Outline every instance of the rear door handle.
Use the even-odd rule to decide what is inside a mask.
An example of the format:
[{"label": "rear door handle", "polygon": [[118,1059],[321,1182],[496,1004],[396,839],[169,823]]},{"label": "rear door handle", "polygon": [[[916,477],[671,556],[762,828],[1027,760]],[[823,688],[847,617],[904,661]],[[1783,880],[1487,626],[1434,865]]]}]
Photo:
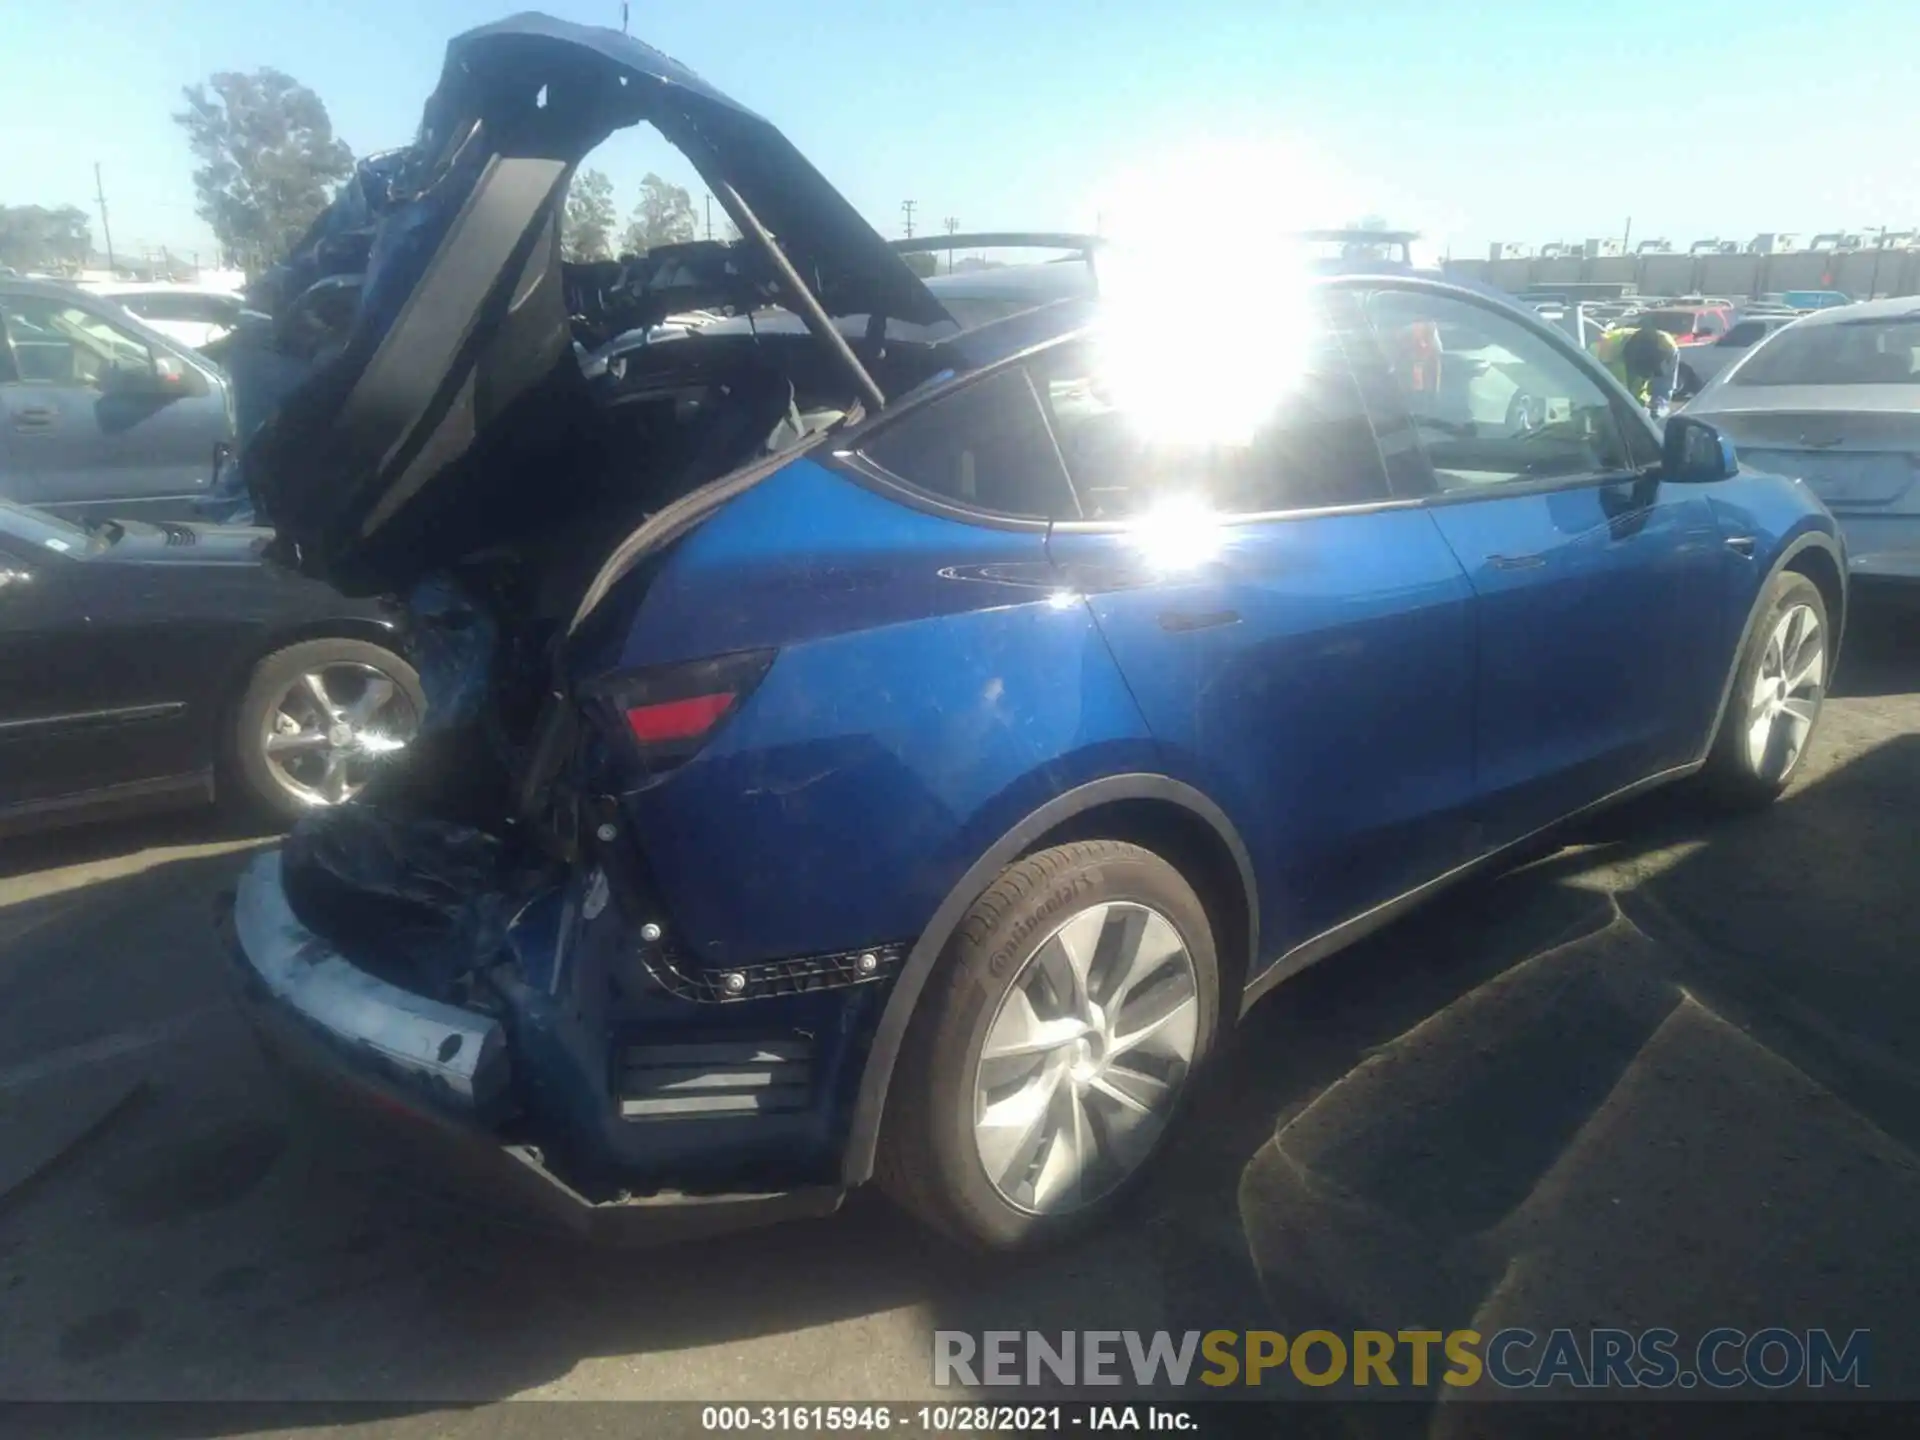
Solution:
[{"label": "rear door handle", "polygon": [[1513,555],[1495,554],[1487,557],[1487,564],[1492,568],[1506,570],[1530,569],[1543,567],[1546,563],[1545,557],[1539,554]]},{"label": "rear door handle", "polygon": [[1750,557],[1755,553],[1756,543],[1756,536],[1728,536],[1725,541],[1727,548],[1743,556]]}]

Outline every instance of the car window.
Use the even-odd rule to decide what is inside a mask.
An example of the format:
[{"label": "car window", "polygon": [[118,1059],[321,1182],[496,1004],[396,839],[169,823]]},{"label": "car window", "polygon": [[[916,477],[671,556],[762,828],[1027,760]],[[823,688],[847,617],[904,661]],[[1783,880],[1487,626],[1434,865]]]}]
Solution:
[{"label": "car window", "polygon": [[1635,326],[1651,326],[1665,331],[1676,336],[1690,336],[1695,330],[1695,315],[1688,311],[1656,310],[1639,313],[1629,318]]},{"label": "car window", "polygon": [[1607,390],[1601,381],[1551,341],[1516,318],[1461,299],[1426,291],[1379,291],[1369,298],[1367,314],[1441,490],[1622,472],[1634,466]]},{"label": "car window", "polygon": [[102,389],[113,371],[152,369],[152,356],[143,342],[89,310],[65,300],[39,296],[22,296],[9,299],[4,321],[20,378],[24,381]]},{"label": "car window", "polygon": [[965,506],[1013,517],[1047,519],[1077,518],[1080,511],[1026,371],[1015,365],[928,402],[878,431],[862,447],[863,456],[921,491]]},{"label": "car window", "polygon": [[1696,333],[1715,337],[1727,329],[1725,316],[1716,311],[1702,311],[1696,318]]},{"label": "car window", "polygon": [[1255,514],[1371,503],[1389,497],[1387,477],[1358,386],[1335,337],[1316,327],[1283,355],[1276,350],[1270,406],[1239,437],[1170,438],[1180,427],[1155,423],[1167,417],[1133,413],[1118,403],[1097,341],[1083,339],[1056,346],[1031,361],[1036,391],[1042,398],[1088,519],[1119,519],[1145,512],[1158,500],[1197,499],[1219,514]]},{"label": "car window", "polygon": [[1850,320],[1837,323],[1808,323],[1783,329],[1737,368],[1729,378],[1729,384],[1802,386],[1875,384],[1920,385],[1920,315],[1904,315],[1883,319]]},{"label": "car window", "polygon": [[1763,321],[1749,320],[1734,325],[1722,339],[1721,343],[1731,347],[1742,347],[1749,346],[1758,341],[1766,332],[1767,326]]}]

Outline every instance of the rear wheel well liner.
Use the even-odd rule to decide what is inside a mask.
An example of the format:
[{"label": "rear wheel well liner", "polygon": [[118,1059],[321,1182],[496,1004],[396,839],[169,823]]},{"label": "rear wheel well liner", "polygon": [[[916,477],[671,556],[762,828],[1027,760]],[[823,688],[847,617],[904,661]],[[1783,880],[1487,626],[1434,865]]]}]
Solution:
[{"label": "rear wheel well liner", "polygon": [[976,861],[947,895],[911,949],[894,984],[868,1050],[848,1125],[842,1162],[842,1182],[850,1187],[871,1179],[890,1081],[925,985],[968,909],[1001,872],[1024,856],[1071,839],[1111,838],[1178,851],[1164,854],[1194,886],[1222,931],[1215,940],[1222,967],[1223,1015],[1238,1014],[1236,986],[1244,986],[1259,937],[1258,893],[1250,856],[1236,828],[1220,807],[1194,787],[1160,774],[1135,773],[1101,778],[1055,796],[1011,829]]}]

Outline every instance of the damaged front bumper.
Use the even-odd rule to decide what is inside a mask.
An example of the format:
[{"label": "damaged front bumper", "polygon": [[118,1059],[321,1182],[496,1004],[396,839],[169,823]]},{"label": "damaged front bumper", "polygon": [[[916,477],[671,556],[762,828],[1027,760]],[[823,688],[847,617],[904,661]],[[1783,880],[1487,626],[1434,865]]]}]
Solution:
[{"label": "damaged front bumper", "polygon": [[248,866],[220,920],[224,944],[237,972],[240,995],[264,1047],[332,1127],[349,1127],[356,1149],[383,1152],[426,1187],[505,1222],[560,1229],[615,1243],[665,1243],[835,1211],[844,1195],[835,1185],[752,1193],[686,1193],[663,1187],[648,1194],[591,1199],[548,1168],[539,1145],[510,1138],[514,1077],[508,1036],[500,1020],[411,993],[357,967],[295,917],[285,895],[279,851],[263,854]]}]

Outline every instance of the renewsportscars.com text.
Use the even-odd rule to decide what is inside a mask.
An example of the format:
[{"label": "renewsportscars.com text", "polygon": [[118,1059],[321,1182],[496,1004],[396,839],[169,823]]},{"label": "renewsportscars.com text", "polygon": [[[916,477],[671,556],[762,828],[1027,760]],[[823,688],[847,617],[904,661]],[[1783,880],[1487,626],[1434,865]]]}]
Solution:
[{"label": "renewsportscars.com text", "polygon": [[1708,1389],[1812,1387],[1869,1388],[1868,1332],[1771,1327],[1750,1331],[1715,1328],[1686,1343],[1674,1329],[1504,1329],[1485,1336],[1473,1330],[1306,1331],[1290,1336],[1274,1331],[935,1331],[932,1383],[942,1387],[1255,1386],[1291,1380],[1309,1386],[1409,1387],[1490,1385],[1504,1389]]}]

